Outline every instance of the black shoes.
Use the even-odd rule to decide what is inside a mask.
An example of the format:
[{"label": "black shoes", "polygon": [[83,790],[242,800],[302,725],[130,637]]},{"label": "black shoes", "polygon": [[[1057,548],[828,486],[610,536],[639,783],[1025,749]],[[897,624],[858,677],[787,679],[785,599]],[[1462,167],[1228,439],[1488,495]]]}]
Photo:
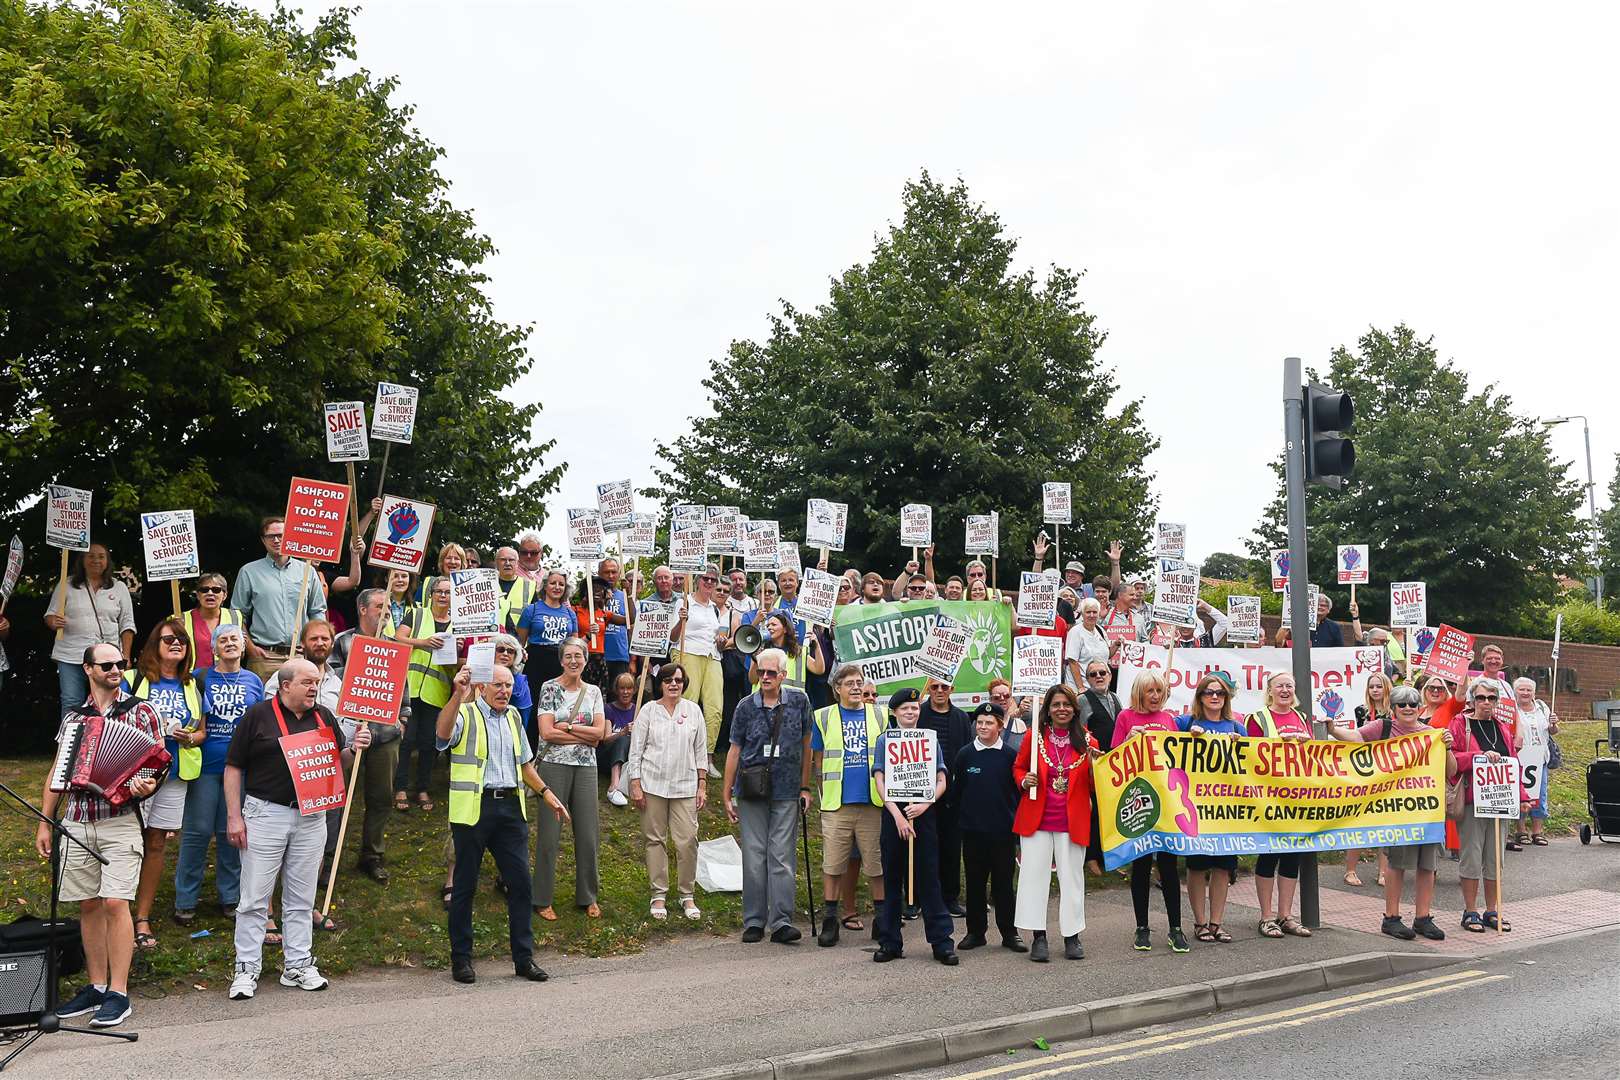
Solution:
[{"label": "black shoes", "polygon": [[1414,940],[1418,935],[1413,928],[1407,926],[1399,915],[1383,917],[1381,928],[1381,933],[1402,940]]},{"label": "black shoes", "polygon": [[762,927],[756,926],[747,926],[744,930],[741,936],[742,943],[757,943],[763,940],[764,936],[764,931]]},{"label": "black shoes", "polygon": [[921,914],[921,910],[920,905],[910,904],[902,907],[902,919],[906,921],[913,921],[919,918]]},{"label": "black shoes", "polygon": [[452,958],[452,977],[457,983],[470,984],[477,982],[477,978],[473,963],[470,959],[460,958]]},{"label": "black shoes", "polygon": [[965,906],[959,901],[947,902],[946,908],[949,914],[954,918],[965,918],[967,912]]},{"label": "black shoes", "polygon": [[1064,942],[1065,958],[1069,960],[1084,960],[1084,953],[1079,934],[1075,934],[1065,937]]},{"label": "black shoes", "polygon": [[970,933],[964,937],[958,944],[957,949],[964,951],[985,946],[987,944],[987,940],[985,936],[981,934]]},{"label": "black shoes", "polygon": [[1133,948],[1137,951],[1151,951],[1152,947],[1151,940],[1151,933],[1147,927],[1140,927],[1136,929]]},{"label": "black shoes", "polygon": [[821,947],[832,947],[838,944],[840,936],[840,926],[836,916],[823,916],[821,929],[817,937],[817,944]]},{"label": "black shoes", "polygon": [[531,960],[515,964],[515,974],[520,978],[535,982],[546,982],[550,976]]},{"label": "black shoes", "polygon": [[1168,935],[1168,943],[1173,953],[1184,954],[1190,952],[1190,946],[1181,927],[1177,926],[1170,928]]},{"label": "black shoes", "polygon": [[1417,934],[1427,939],[1437,941],[1444,940],[1446,936],[1444,931],[1436,925],[1432,916],[1416,917],[1412,924],[1412,930]]},{"label": "black shoes", "polygon": [[1024,953],[1029,951],[1029,947],[1027,946],[1017,933],[1003,937],[1001,944],[1005,948],[1016,953]]},{"label": "black shoes", "polygon": [[1044,963],[1049,962],[1049,955],[1047,939],[1044,933],[1035,934],[1030,950],[1030,961]]},{"label": "black shoes", "polygon": [[873,955],[874,962],[881,963],[885,963],[902,958],[903,953],[898,951],[891,951],[884,947],[880,946]]},{"label": "black shoes", "polygon": [[957,966],[960,962],[959,957],[955,951],[936,951],[934,954],[934,959],[941,964],[945,966]]},{"label": "black shoes", "polygon": [[780,927],[770,935],[772,942],[785,945],[797,942],[802,938],[802,933],[797,927],[787,924]]}]

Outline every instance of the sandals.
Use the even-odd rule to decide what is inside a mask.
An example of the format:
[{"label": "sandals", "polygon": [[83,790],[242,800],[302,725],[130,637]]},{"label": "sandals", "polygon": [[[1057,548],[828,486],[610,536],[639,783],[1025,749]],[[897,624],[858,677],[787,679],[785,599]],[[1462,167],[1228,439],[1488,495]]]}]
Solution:
[{"label": "sandals", "polygon": [[1260,920],[1258,927],[1258,931],[1262,937],[1274,939],[1281,939],[1284,934],[1277,921],[1273,919]]},{"label": "sandals", "polygon": [[335,932],[339,929],[339,925],[337,921],[329,915],[322,916],[318,911],[311,914],[314,930],[329,932]]},{"label": "sandals", "polygon": [[1482,921],[1485,928],[1491,930],[1497,930],[1499,924],[1501,932],[1511,932],[1512,927],[1510,922],[1504,918],[1500,918],[1497,912],[1493,910],[1487,910],[1483,912]]},{"label": "sandals", "polygon": [[661,898],[651,900],[649,914],[654,920],[663,921],[667,919],[668,913],[665,900]]},{"label": "sandals", "polygon": [[269,945],[280,946],[283,940],[280,930],[273,919],[267,919],[264,940],[264,944]]},{"label": "sandals", "polygon": [[1276,923],[1283,933],[1302,938],[1312,937],[1312,931],[1292,916],[1285,916]]},{"label": "sandals", "polygon": [[533,912],[535,916],[541,918],[542,920],[554,922],[558,920],[558,915],[552,906],[549,905],[544,907],[535,907]]},{"label": "sandals", "polygon": [[1465,911],[1461,920],[1461,926],[1465,931],[1484,934],[1486,927],[1479,913],[1474,911]]},{"label": "sandals", "polygon": [[841,920],[841,924],[844,929],[853,932],[860,932],[866,929],[859,915],[855,914],[845,915]]},{"label": "sandals", "polygon": [[1217,940],[1211,929],[1210,924],[1202,923],[1194,923],[1194,939],[1199,942],[1204,943],[1213,943]]},{"label": "sandals", "polygon": [[681,900],[683,907],[683,913],[688,920],[695,921],[701,919],[702,913],[696,904],[694,899],[690,897],[686,897]]},{"label": "sandals", "polygon": [[435,809],[435,805],[432,799],[425,791],[418,794],[417,803],[418,808],[425,812],[431,812]]},{"label": "sandals", "polygon": [[1213,939],[1219,943],[1231,943],[1233,940],[1232,936],[1222,928],[1222,924],[1218,923],[1211,923],[1209,926]]},{"label": "sandals", "polygon": [[[146,951],[158,948],[158,940],[150,930],[150,918],[138,918],[133,921],[136,928],[134,936],[134,943],[137,950]],[[145,932],[138,929],[144,923],[148,928]]]},{"label": "sandals", "polygon": [[1548,846],[1549,842],[1544,834],[1533,834],[1530,841],[1533,846]]},{"label": "sandals", "polygon": [[395,793],[394,797],[393,806],[394,810],[401,812],[407,812],[410,807],[410,802],[406,793],[402,791]]},{"label": "sandals", "polygon": [[600,918],[602,915],[602,911],[599,905],[595,903],[592,903],[585,908],[585,915],[590,918]]},{"label": "sandals", "polygon": [[1358,888],[1363,886],[1364,884],[1356,871],[1349,871],[1344,876],[1344,881],[1347,885]]}]

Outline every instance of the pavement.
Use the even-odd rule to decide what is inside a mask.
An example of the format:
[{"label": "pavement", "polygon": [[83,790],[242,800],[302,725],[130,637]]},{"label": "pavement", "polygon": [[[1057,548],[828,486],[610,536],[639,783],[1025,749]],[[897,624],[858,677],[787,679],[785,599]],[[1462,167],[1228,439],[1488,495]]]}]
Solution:
[{"label": "pavement", "polygon": [[[1324,927],[1312,939],[1265,940],[1255,933],[1253,878],[1244,877],[1234,891],[1226,925],[1237,941],[1173,956],[1163,942],[1164,918],[1156,891],[1152,902],[1155,949],[1145,955],[1130,948],[1134,919],[1125,889],[1094,891],[1087,904],[1086,961],[1039,964],[995,947],[969,952],[955,969],[932,962],[918,924],[908,924],[906,959],[880,967],[871,962],[871,942],[846,936],[838,948],[740,943],[735,936],[689,938],[630,957],[540,956],[553,980],[544,984],[518,982],[505,964],[483,963],[476,986],[458,986],[443,972],[392,970],[343,977],[321,994],[284,989],[268,978],[253,1002],[229,1002],[224,971],[207,989],[147,998],[137,987],[131,1025],[142,1037],[130,1046],[73,1034],[47,1035],[7,1072],[19,1076],[177,1077],[463,1077],[485,1071],[544,1073],[548,1078],[689,1075],[738,1063],[778,1061],[872,1039],[898,1039],[933,1029],[988,1024],[1007,1016],[1215,981],[1376,952],[1456,961],[1522,947],[1582,929],[1620,926],[1620,846],[1583,848],[1571,838],[1509,857],[1504,876],[1512,934],[1464,935],[1457,927],[1456,863],[1443,862],[1436,912],[1447,943],[1401,942],[1376,933],[1383,906],[1370,863],[1364,890],[1345,888],[1336,867],[1322,867]],[[775,1076],[810,1075],[772,1066]]]}]

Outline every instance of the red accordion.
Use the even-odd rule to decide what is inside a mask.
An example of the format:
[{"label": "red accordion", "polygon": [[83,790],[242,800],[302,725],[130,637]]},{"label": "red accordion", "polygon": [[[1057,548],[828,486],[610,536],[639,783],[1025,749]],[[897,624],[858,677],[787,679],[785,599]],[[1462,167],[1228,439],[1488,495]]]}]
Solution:
[{"label": "red accordion", "polygon": [[161,738],[155,738],[141,728],[121,720],[75,714],[65,721],[49,782],[50,790],[61,792],[75,790],[89,792],[105,800],[116,809],[135,799],[128,787],[129,781],[145,777],[161,777],[172,760]]}]

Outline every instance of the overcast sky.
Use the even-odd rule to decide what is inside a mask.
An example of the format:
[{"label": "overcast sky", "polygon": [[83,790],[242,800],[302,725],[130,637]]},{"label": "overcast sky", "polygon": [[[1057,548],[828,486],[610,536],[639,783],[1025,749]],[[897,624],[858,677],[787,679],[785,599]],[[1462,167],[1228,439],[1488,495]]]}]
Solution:
[{"label": "overcast sky", "polygon": [[[1620,250],[1620,144],[1614,136],[1620,10],[1613,5],[1078,3],[1044,5],[915,3],[511,3],[371,0],[356,22],[361,63],[397,77],[425,135],[448,152],[441,168],[501,253],[487,268],[499,317],[533,325],[534,370],[512,393],[544,404],[539,430],[569,466],[546,537],[561,546],[563,507],[594,504],[594,483],[627,477],[650,482],[654,439],[673,440],[707,406],[699,380],[734,338],[760,338],[781,297],[808,308],[826,299],[828,278],[869,255],[874,235],[898,216],[900,187],[925,168],[942,181],[960,176],[1018,240],[1021,265],[1083,268],[1082,298],[1109,336],[1101,353],[1163,444],[1151,460],[1164,519],[1188,522],[1190,555],[1241,549],[1272,489],[1269,462],[1280,440],[1281,358],[1292,353],[1324,366],[1331,347],[1405,320],[1482,383],[1495,381],[1531,416],[1589,411],[1601,508],[1620,441],[1603,407],[1620,397],[1614,322]],[[1554,449],[1586,481],[1579,423],[1557,429]]]}]

